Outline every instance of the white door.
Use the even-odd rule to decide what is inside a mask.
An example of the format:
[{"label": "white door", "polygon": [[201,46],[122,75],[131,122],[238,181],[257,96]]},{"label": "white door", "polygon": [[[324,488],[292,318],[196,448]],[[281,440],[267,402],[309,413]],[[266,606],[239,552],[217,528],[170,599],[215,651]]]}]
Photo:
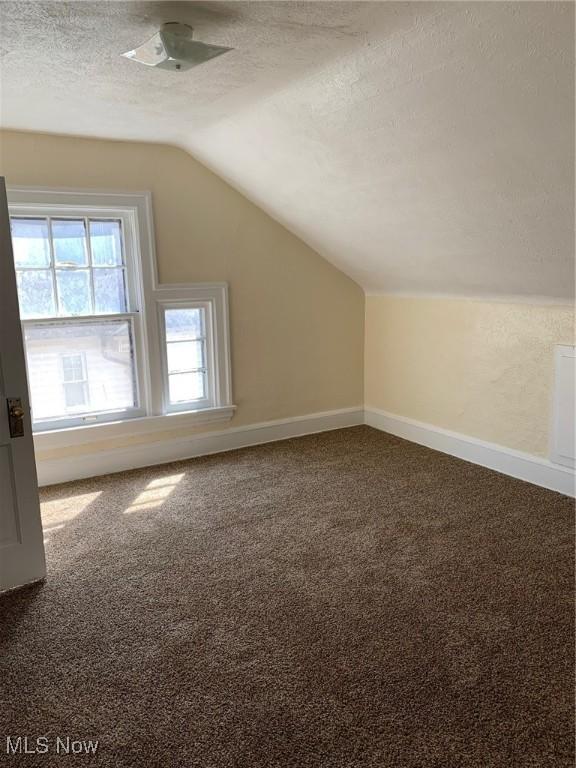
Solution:
[{"label": "white door", "polygon": [[20,321],[5,183],[0,176],[0,592],[44,578],[46,571],[31,423],[25,362]]}]

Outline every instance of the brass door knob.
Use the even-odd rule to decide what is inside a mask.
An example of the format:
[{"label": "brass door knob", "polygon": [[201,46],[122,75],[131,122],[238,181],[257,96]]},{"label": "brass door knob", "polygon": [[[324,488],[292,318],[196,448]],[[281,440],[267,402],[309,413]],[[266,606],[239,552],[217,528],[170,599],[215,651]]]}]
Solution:
[{"label": "brass door knob", "polygon": [[25,411],[22,405],[21,398],[7,398],[7,406],[10,438],[23,437],[24,433],[24,419]]}]

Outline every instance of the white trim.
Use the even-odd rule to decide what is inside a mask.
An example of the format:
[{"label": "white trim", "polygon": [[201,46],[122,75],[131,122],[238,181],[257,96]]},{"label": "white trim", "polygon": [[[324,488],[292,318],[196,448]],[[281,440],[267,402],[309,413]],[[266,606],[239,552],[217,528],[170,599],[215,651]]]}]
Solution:
[{"label": "white trim", "polygon": [[[39,485],[43,486],[158,464],[247,447],[325,431],[364,424],[364,410],[360,407],[318,413],[198,434],[183,439],[135,445],[87,454],[83,454],[57,459],[37,460]],[[180,418],[176,415],[165,418]]]},{"label": "white trim", "polygon": [[205,309],[206,331],[206,347],[208,374],[207,380],[209,390],[207,401],[209,405],[220,407],[232,405],[230,346],[229,342],[228,287],[226,283],[205,284],[161,285],[154,292],[160,337],[162,341],[161,354],[164,398],[163,413],[175,412],[177,409],[170,406],[169,399],[164,319],[164,310],[173,307],[188,307],[201,306]]},{"label": "white trim", "polygon": [[[173,301],[158,300],[160,331],[163,340],[162,351],[163,386],[164,398],[164,410],[166,414],[189,410],[194,407],[196,401],[198,408],[213,407],[216,401],[214,382],[214,358],[213,353],[214,345],[212,315],[212,303],[190,300],[177,302]],[[205,392],[204,397],[196,400],[182,401],[176,404],[171,404],[169,395],[170,391],[168,356],[168,344],[166,329],[166,311],[172,309],[199,309],[202,313],[202,324],[205,331],[198,340],[202,341],[204,350],[204,372]]]},{"label": "white trim", "polygon": [[365,424],[380,430],[499,472],[561,493],[573,497],[575,493],[575,482],[574,471],[541,458],[496,444],[480,440],[472,437],[371,407],[366,407],[365,412]]},{"label": "white trim", "polygon": [[155,289],[165,292],[169,299],[180,300],[187,300],[190,291],[198,292],[200,299],[205,295],[208,299],[215,291],[228,287],[226,282],[205,282],[201,283],[163,283],[157,284]]},{"label": "white trim", "polygon": [[152,434],[195,427],[196,425],[214,422],[229,421],[233,416],[237,406],[205,408],[192,411],[155,416],[113,421],[106,423],[86,425],[77,427],[34,433],[35,451],[41,451],[76,446],[88,445],[112,439],[129,437],[133,435]]},{"label": "white trim", "polygon": [[[304,435],[365,424],[377,429],[499,472],[573,497],[575,493],[574,471],[535,456],[374,408],[357,407],[324,412],[203,433],[182,439],[140,444],[57,459],[37,460],[39,484],[43,486],[242,448]],[[35,443],[41,438],[46,442],[36,445],[37,451],[63,446],[56,442],[57,437],[66,433],[68,446],[87,444],[84,437],[89,430],[111,430],[105,437],[125,436],[125,422],[34,435]],[[167,430],[166,420],[182,429],[184,419],[199,419],[214,420],[215,412],[198,412],[194,414],[174,414],[169,416],[138,419],[130,422],[131,434],[145,434]],[[219,411],[221,420],[230,419],[229,409],[213,409]]]}]

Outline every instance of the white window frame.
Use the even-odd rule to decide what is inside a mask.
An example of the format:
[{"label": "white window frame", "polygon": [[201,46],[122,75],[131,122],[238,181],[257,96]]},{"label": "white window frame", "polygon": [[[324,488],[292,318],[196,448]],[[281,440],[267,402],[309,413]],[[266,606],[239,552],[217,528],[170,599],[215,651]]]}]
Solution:
[{"label": "white window frame", "polygon": [[[192,407],[209,407],[215,402],[214,375],[214,370],[211,352],[213,344],[213,337],[211,317],[211,304],[207,302],[197,302],[185,301],[181,302],[169,301],[159,301],[159,314],[162,343],[162,362],[164,405],[164,412],[173,413],[188,410]],[[204,350],[206,358],[205,363],[205,396],[199,399],[184,401],[180,403],[171,403],[169,393],[168,343],[166,331],[165,316],[166,311],[172,309],[199,309],[203,311],[204,327]]]},{"label": "white window frame", "polygon": [[[231,419],[235,410],[232,399],[228,307],[228,287],[226,283],[163,284],[159,282],[155,251],[151,193],[38,188],[9,186],[7,192],[10,216],[84,216],[120,219],[124,239],[128,296],[135,326],[134,339],[139,408],[132,413],[110,414],[81,426],[58,422],[58,428],[35,433],[34,439],[37,450],[86,444],[126,435],[143,434],[186,428],[197,424]],[[163,307],[171,305],[188,306],[195,304],[206,306],[210,321],[210,338],[212,378],[211,397],[189,409],[176,412],[167,409],[165,346],[163,339]],[[101,321],[127,317],[123,315],[106,314],[93,317],[81,316],[70,318],[71,322]],[[30,320],[35,324],[52,321],[48,320]]]},{"label": "white window frame", "polygon": [[[160,337],[163,343],[161,352],[163,385],[162,390],[164,394],[163,409],[164,413],[176,413],[190,408],[186,405],[173,405],[169,404],[167,353],[165,340],[164,313],[166,309],[182,309],[199,307],[205,310],[207,346],[206,350],[208,374],[207,379],[207,396],[199,407],[204,408],[218,407],[226,403],[231,403],[231,390],[229,356],[227,302],[227,290],[225,284],[191,285],[166,285],[161,287],[157,300]],[[193,292],[195,299],[190,298]]]},{"label": "white window frame", "polygon": [[131,419],[146,416],[150,406],[150,384],[147,374],[149,360],[143,309],[145,301],[142,288],[138,233],[132,212],[123,206],[115,207],[112,201],[85,199],[78,200],[75,194],[68,196],[49,192],[29,194],[25,192],[18,194],[12,189],[9,198],[9,212],[11,217],[92,218],[104,218],[120,220],[121,224],[125,262],[125,270],[127,301],[127,311],[119,314],[110,313],[94,315],[85,315],[27,319],[21,320],[24,334],[27,326],[56,325],[108,322],[116,320],[129,322],[134,346],[135,380],[135,396],[137,405],[123,409],[100,413],[79,415],[72,414],[50,421],[37,422],[33,426],[35,433],[77,427],[89,424]]}]

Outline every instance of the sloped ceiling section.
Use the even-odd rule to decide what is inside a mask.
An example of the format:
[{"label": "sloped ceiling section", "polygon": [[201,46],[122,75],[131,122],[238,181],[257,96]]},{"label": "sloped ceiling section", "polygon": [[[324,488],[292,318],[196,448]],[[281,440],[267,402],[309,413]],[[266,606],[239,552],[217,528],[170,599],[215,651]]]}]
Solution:
[{"label": "sloped ceiling section", "polygon": [[[569,300],[574,295],[574,4],[550,2],[401,3],[297,2],[97,2],[1,2],[0,6],[1,122],[8,128],[174,143],[185,148],[371,292]],[[152,35],[163,20],[192,23],[198,40],[235,47],[233,52],[184,74],[151,70],[119,56]]]}]

